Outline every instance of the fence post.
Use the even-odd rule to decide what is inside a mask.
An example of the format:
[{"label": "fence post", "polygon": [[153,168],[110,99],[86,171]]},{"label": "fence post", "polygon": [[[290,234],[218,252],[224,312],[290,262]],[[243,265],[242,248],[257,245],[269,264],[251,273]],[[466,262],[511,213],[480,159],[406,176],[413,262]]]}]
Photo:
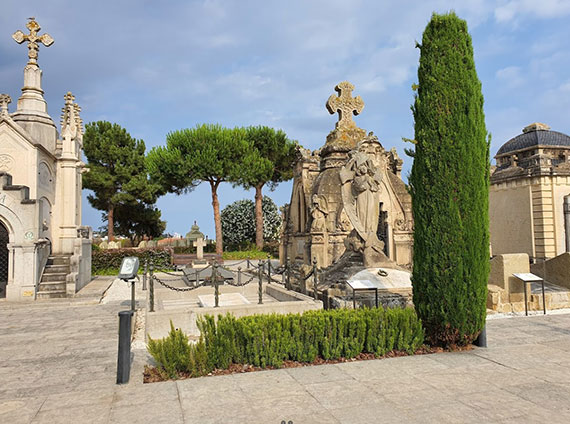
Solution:
[{"label": "fence post", "polygon": [[214,285],[215,306],[215,307],[219,307],[219,288],[217,274],[217,268],[218,266],[216,261],[215,260],[212,266],[212,282]]},{"label": "fence post", "polygon": [[238,267],[238,282],[237,280],[238,285],[241,285],[241,267]]},{"label": "fence post", "polygon": [[285,259],[286,275],[286,282],[285,286],[287,290],[289,290],[291,289],[290,280],[290,267],[289,258],[286,257]]},{"label": "fence post", "polygon": [[258,304],[262,304],[263,303],[262,296],[263,290],[262,286],[263,266],[263,262],[261,261],[259,261],[258,266],[259,266],[258,271],[258,277],[259,281],[258,286],[258,298],[259,296]]},{"label": "fence post", "polygon": [[150,289],[149,296],[150,308],[150,312],[154,312],[154,264],[151,260],[150,267],[150,272],[149,276],[150,280],[149,283]]},{"label": "fence post", "polygon": [[145,291],[147,290],[147,286],[148,268],[148,259],[145,259],[144,266],[143,281],[142,290]]},{"label": "fence post", "polygon": [[271,256],[268,252],[267,258],[268,257],[267,261],[268,271],[268,284],[271,284]]},{"label": "fence post", "polygon": [[131,282],[131,310],[134,311],[135,311],[136,307],[135,292],[135,282],[134,278]]},{"label": "fence post", "polygon": [[318,276],[317,261],[316,256],[313,260],[313,271],[314,291],[314,299],[317,300],[318,300],[318,293],[317,289],[318,283]]},{"label": "fence post", "polygon": [[250,259],[248,256],[246,260],[246,266],[248,270],[250,267]]}]

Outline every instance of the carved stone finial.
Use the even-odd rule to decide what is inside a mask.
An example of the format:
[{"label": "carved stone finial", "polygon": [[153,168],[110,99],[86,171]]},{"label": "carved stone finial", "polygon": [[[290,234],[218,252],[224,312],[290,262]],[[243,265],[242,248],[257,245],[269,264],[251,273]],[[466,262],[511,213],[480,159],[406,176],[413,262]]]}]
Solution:
[{"label": "carved stone finial", "polygon": [[68,130],[72,138],[74,138],[83,135],[83,122],[80,116],[81,108],[74,102],[75,98],[71,92],[67,92],[64,97],[65,101],[65,105],[62,109],[61,124],[61,132],[63,136]]},{"label": "carved stone finial", "polygon": [[339,96],[331,95],[327,101],[326,106],[330,114],[339,113],[339,120],[336,124],[336,128],[352,128],[357,126],[352,119],[352,114],[357,115],[363,111],[364,103],[360,96],[352,97],[351,95],[354,87],[349,81],[345,81],[338,84],[335,88]]},{"label": "carved stone finial", "polygon": [[50,35],[46,33],[39,36],[37,34],[41,29],[40,25],[36,22],[34,17],[30,17],[26,26],[30,32],[28,35],[19,30],[14,33],[12,37],[18,44],[22,44],[25,41],[27,41],[29,50],[28,55],[29,59],[28,64],[37,64],[38,53],[39,47],[38,42],[42,43],[44,46],[49,47],[54,43],[54,39]]},{"label": "carved stone finial", "polygon": [[10,104],[12,100],[11,101],[11,97],[7,94],[0,94],[0,115],[8,115],[8,104]]}]

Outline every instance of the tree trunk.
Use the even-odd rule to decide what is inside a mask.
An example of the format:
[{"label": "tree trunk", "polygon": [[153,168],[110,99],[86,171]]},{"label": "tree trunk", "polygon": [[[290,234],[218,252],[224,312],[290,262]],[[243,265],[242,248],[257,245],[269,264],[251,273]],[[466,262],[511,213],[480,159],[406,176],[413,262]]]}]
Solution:
[{"label": "tree trunk", "polygon": [[110,205],[108,212],[108,241],[110,242],[114,240],[114,208]]},{"label": "tree trunk", "polygon": [[210,182],[211,187],[212,199],[212,204],[214,212],[215,229],[216,237],[216,254],[221,255],[223,254],[223,242],[222,237],[221,218],[220,214],[219,203],[217,193],[217,189],[220,182],[219,181],[215,182]]},{"label": "tree trunk", "polygon": [[260,184],[255,187],[255,209],[256,231],[256,246],[258,250],[262,250],[264,245],[263,228],[263,221],[262,198],[262,190],[263,184]]}]

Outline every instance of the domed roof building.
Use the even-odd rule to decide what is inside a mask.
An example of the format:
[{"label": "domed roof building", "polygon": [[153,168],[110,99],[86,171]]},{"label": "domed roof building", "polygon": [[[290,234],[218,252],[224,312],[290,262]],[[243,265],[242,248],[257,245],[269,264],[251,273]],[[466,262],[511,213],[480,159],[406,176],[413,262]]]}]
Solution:
[{"label": "domed roof building", "polygon": [[565,229],[564,218],[564,208],[565,196],[570,206],[570,169],[570,136],[563,133],[551,130],[549,126],[541,123],[533,123],[523,129],[522,133],[503,144],[495,156],[497,166],[491,167],[490,190],[490,224],[491,246],[492,254],[513,253],[527,253],[533,258],[551,258],[569,250],[566,240],[570,229]]}]

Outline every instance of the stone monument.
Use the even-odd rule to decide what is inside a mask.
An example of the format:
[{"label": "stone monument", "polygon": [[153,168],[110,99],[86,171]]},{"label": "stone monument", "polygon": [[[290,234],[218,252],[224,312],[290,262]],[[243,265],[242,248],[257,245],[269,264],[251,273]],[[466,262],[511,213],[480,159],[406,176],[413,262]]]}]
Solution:
[{"label": "stone monument", "polygon": [[53,38],[47,34],[38,35],[41,28],[34,18],[30,18],[26,26],[30,34],[18,30],[13,35],[13,39],[20,44],[27,41],[28,61],[24,69],[24,85],[14,113],[9,113],[10,96],[0,93],[0,287],[5,285],[5,291],[0,289],[0,296],[13,300],[23,300],[41,297],[63,297],[72,295],[91,280],[91,228],[81,226],[81,175],[85,170],[81,157],[83,127],[79,108],[72,93],[65,93],[61,119],[61,129],[59,137],[56,126],[48,112],[41,85],[42,71],[38,64],[38,54],[40,43],[47,47],[53,44]]},{"label": "stone monument", "polygon": [[367,268],[383,268],[402,269],[410,267],[412,259],[413,223],[410,196],[400,176],[403,161],[399,158],[395,150],[386,151],[372,132],[368,134],[353,121],[352,116],[361,113],[364,108],[364,103],[360,96],[352,97],[354,86],[345,81],[334,87],[338,94],[329,97],[326,106],[331,114],[338,112],[339,118],[334,130],[329,133],[322,149],[312,152],[301,148],[300,158],[295,165],[291,201],[285,211],[285,222],[282,239],[282,261],[287,258],[298,266],[309,266],[315,258],[328,283],[334,283],[334,279],[347,280],[349,276]]},{"label": "stone monument", "polygon": [[400,176],[402,162],[394,149],[386,151],[379,142],[377,137],[357,127],[350,115],[359,114],[365,106],[359,95],[355,99],[350,95],[354,87],[349,82],[342,82],[335,87],[340,96],[331,96],[326,103],[330,113],[339,112],[339,120],[322,148],[313,152],[301,148],[301,159],[296,163],[291,201],[285,212],[285,223],[282,241],[284,256],[309,264],[315,257],[320,267],[327,267],[337,262],[347,249],[360,252],[367,266],[388,260],[407,268],[411,263],[412,231],[411,198]]}]

